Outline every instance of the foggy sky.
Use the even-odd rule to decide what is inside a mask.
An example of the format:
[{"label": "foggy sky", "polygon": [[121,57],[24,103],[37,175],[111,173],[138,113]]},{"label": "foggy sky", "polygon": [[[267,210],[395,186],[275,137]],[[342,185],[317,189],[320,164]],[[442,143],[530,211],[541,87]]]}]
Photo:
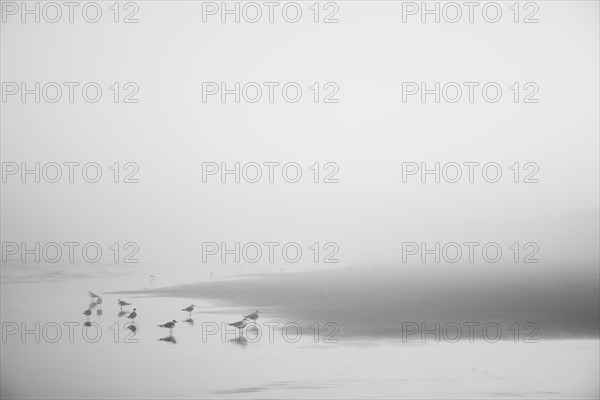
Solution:
[{"label": "foggy sky", "polygon": [[[2,185],[2,236],[4,241],[96,241],[105,243],[134,241],[140,244],[140,260],[145,263],[172,262],[198,264],[201,241],[338,242],[342,264],[365,263],[393,264],[399,261],[402,241],[455,241],[538,242],[548,269],[579,265],[598,269],[598,3],[582,2],[567,6],[560,2],[545,2],[541,8],[539,24],[513,24],[508,16],[497,24],[439,24],[401,23],[401,6],[383,1],[366,8],[358,2],[342,3],[338,24],[313,24],[308,16],[297,24],[201,23],[201,5],[185,1],[170,7],[145,1],[140,8],[138,24],[113,24],[108,17],[97,24],[2,24],[1,81],[99,82],[105,89],[114,82],[138,82],[139,104],[87,103],[25,104],[12,100],[2,104],[2,162],[96,161],[106,168],[114,162],[136,162],[140,167],[138,184],[114,184],[106,179],[95,185],[85,183],[21,184],[14,179]],[[538,184],[514,184],[508,174],[498,183],[421,184],[417,179],[401,183],[402,162],[497,162],[506,169],[515,162],[536,162],[540,167]],[[305,172],[314,162],[339,164],[338,184],[313,184],[308,175],[299,183],[222,184],[216,179],[202,184],[202,162],[300,162]],[[405,82],[496,81],[506,88],[502,102],[496,103],[401,103],[401,85]],[[201,85],[205,82],[299,82],[305,89],[303,100],[295,104],[201,102]],[[531,82],[540,85],[539,104],[514,104],[507,89],[513,82]],[[336,82],[340,88],[338,104],[313,104],[307,87],[314,82]]]}]

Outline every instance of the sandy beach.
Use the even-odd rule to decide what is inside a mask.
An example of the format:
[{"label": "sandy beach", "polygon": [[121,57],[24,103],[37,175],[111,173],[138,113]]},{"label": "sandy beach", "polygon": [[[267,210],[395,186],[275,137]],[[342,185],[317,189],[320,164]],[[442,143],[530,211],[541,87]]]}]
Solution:
[{"label": "sandy beach", "polygon": [[[402,341],[397,319],[387,324],[382,322],[392,313],[401,313],[411,308],[411,303],[399,303],[398,310],[392,311],[380,305],[399,300],[392,293],[414,298],[415,293],[408,290],[387,291],[383,288],[369,292],[369,280],[386,280],[392,287],[394,272],[381,269],[377,272],[362,270],[352,272],[335,270],[310,273],[264,274],[237,279],[227,279],[181,284],[199,275],[185,274],[158,275],[152,282],[146,275],[130,274],[116,278],[101,277],[61,280],[2,283],[2,323],[18,323],[20,332],[5,335],[2,347],[2,398],[78,398],[93,392],[97,398],[135,397],[140,398],[279,398],[287,395],[296,398],[374,398],[497,398],[504,397],[543,398],[596,398],[598,394],[599,339],[570,337],[559,340],[544,335],[541,329],[538,343],[513,342],[512,336],[493,343],[477,338],[472,342],[465,339],[452,343],[428,339],[424,344],[418,335]],[[262,336],[257,339],[257,329],[246,329],[247,339],[225,325],[256,309],[264,311],[258,321]],[[137,308],[137,331],[134,335],[128,328],[127,313],[121,312],[116,301],[124,297]],[[90,319],[94,326],[85,328],[83,311],[90,301],[87,291],[92,290],[103,298],[101,306],[94,309]],[[156,326],[172,319],[179,320],[171,336],[167,329]],[[296,340],[295,328],[282,333],[285,324],[299,324],[303,335]],[[22,327],[35,332],[35,322],[40,322],[38,344],[34,332],[22,336]],[[333,329],[323,330],[327,322],[336,322],[340,329],[332,336]],[[191,304],[199,306],[191,315],[180,310]],[[369,293],[371,308],[364,308],[365,291]],[[61,327],[62,335],[56,340],[55,323]],[[344,307],[329,307],[331,297]],[[73,336],[69,337],[68,324],[73,325]],[[319,323],[319,334],[315,336],[315,323]],[[351,311],[362,306],[360,314]],[[268,326],[274,326],[270,339]]]}]

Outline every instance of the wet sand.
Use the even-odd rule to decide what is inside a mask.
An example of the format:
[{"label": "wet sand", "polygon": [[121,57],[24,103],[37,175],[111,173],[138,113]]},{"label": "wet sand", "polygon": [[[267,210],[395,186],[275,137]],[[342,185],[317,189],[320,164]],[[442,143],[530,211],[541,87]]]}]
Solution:
[{"label": "wet sand", "polygon": [[[316,284],[310,274],[281,274],[277,277],[257,276],[242,280],[223,280],[185,285],[180,283],[196,280],[198,275],[180,275],[149,281],[147,276],[101,277],[2,284],[2,322],[24,322],[29,330],[36,324],[76,322],[74,341],[69,342],[66,330],[55,344],[42,339],[35,343],[35,335],[10,335],[2,345],[1,366],[2,398],[267,398],[498,398],[507,397],[552,398],[598,398],[599,349],[598,339],[541,340],[537,343],[515,343],[507,339],[492,344],[484,341],[449,343],[411,341],[403,343],[391,334],[374,333],[341,323],[336,343],[326,343],[322,334],[316,344],[311,331],[295,343],[284,340],[280,330],[276,331],[272,343],[264,330],[260,341],[244,340],[232,333],[222,336],[222,331],[203,340],[206,325],[238,321],[242,314],[261,308],[264,312],[258,322],[284,323],[298,321],[304,327],[312,321],[321,324],[342,317],[331,305],[341,300],[364,297],[358,286],[370,284],[361,273],[343,286],[351,293],[343,296],[341,289],[315,296],[333,283]],[[88,289],[103,297],[102,316],[94,312],[89,319],[102,329],[102,335],[94,344],[83,338],[85,316],[81,314],[89,302]],[[126,328],[127,320],[115,302],[122,297],[134,304],[140,314],[136,319],[139,329],[134,336]],[[393,304],[389,293],[382,289],[381,297],[371,311],[384,304]],[[168,330],[156,326],[172,319],[180,321],[170,336]],[[191,304],[199,306],[192,314],[193,324],[181,309]],[[284,295],[285,287],[305,287],[305,292]],[[356,300],[346,304],[349,309],[363,302]],[[370,319],[364,318],[356,327],[363,327]],[[273,282],[289,281],[275,288]],[[337,272],[329,271],[324,275],[334,277]],[[115,343],[115,330],[120,333]],[[349,313],[344,321],[352,321]]]},{"label": "wet sand", "polygon": [[202,282],[136,291],[126,291],[122,294],[153,296],[162,296],[217,300],[223,304],[244,305],[250,310],[256,309],[297,321],[333,321],[340,325],[340,335],[347,338],[398,337],[402,322],[442,323],[476,321],[483,323],[496,322],[507,328],[516,321],[522,325],[532,321],[540,328],[537,337],[550,339],[565,338],[598,338],[600,306],[597,280],[581,278],[575,280],[564,277],[551,276],[542,270],[520,271],[518,283],[511,275],[512,271],[491,275],[488,270],[477,273],[477,266],[472,266],[468,274],[455,268],[429,268],[429,274],[424,268],[340,268],[298,273],[262,274],[247,275],[242,279]]}]

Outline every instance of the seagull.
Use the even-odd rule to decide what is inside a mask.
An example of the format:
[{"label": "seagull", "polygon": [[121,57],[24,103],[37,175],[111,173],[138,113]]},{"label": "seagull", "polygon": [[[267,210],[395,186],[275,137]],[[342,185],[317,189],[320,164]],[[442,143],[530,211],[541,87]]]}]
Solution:
[{"label": "seagull", "polygon": [[243,329],[247,324],[248,323],[248,319],[244,318],[243,320],[233,323],[229,323],[228,325],[232,326],[239,329]]},{"label": "seagull", "polygon": [[88,292],[90,297],[93,299],[95,299],[99,297],[98,295],[90,291]]},{"label": "seagull", "polygon": [[90,316],[92,312],[91,313],[91,309],[86,309],[88,310],[85,310],[83,314],[85,315],[88,320]]},{"label": "seagull", "polygon": [[187,311],[189,314],[191,318],[191,313],[196,306],[195,305],[191,305],[188,307],[181,310],[183,311]]},{"label": "seagull", "polygon": [[177,322],[176,320],[173,320],[161,325],[158,325],[158,327],[168,328],[170,332],[170,334],[172,334],[172,330]]},{"label": "seagull", "polygon": [[120,299],[118,299],[118,303],[120,306],[122,311],[122,307],[124,306],[131,305],[131,303],[126,303],[128,302],[123,301]]},{"label": "seagull", "polygon": [[132,310],[134,311],[129,314],[128,318],[133,320],[137,317],[136,308],[135,308]]},{"label": "seagull", "polygon": [[253,321],[256,321],[259,317],[260,311],[255,311],[255,312],[248,315],[244,316],[245,319],[249,319]]}]

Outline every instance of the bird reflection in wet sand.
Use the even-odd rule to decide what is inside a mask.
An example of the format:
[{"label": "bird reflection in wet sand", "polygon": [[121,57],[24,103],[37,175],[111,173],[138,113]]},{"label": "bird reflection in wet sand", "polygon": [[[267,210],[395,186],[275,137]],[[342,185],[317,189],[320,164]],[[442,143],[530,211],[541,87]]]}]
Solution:
[{"label": "bird reflection in wet sand", "polygon": [[194,320],[191,318],[187,318],[189,319],[183,320],[183,322],[187,323],[192,326],[194,326]]},{"label": "bird reflection in wet sand", "polygon": [[97,309],[97,316],[102,316],[103,314],[103,310],[101,309]]},{"label": "bird reflection in wet sand", "polygon": [[158,341],[163,341],[168,342],[174,344],[176,344],[177,343],[175,337],[171,335],[168,336],[163,338],[158,339],[160,340]]},{"label": "bird reflection in wet sand", "polygon": [[125,316],[130,312],[126,311],[121,311],[118,313],[118,317],[120,318]]},{"label": "bird reflection in wet sand", "polygon": [[244,347],[248,345],[248,340],[241,334],[235,336],[235,338],[228,340],[228,342],[236,344]]}]

